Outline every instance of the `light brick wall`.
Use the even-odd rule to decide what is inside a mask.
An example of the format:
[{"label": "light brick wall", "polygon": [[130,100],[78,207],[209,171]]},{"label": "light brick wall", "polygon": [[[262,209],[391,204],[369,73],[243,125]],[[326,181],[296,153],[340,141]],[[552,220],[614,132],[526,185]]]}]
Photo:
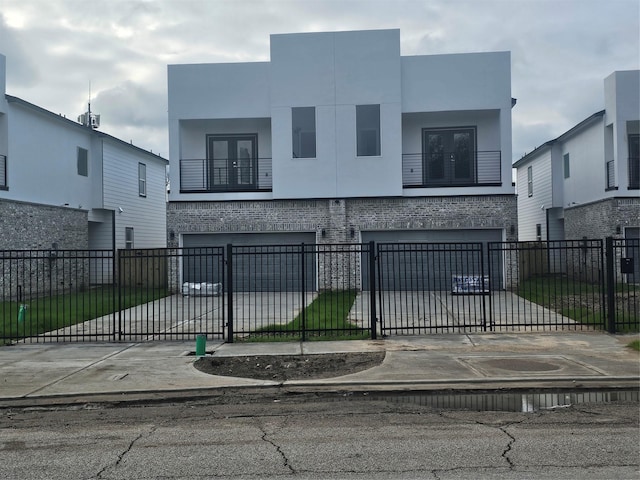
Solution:
[{"label": "light brick wall", "polygon": [[[315,232],[318,244],[358,242],[360,230],[414,230],[505,229],[507,242],[516,240],[517,225],[516,200],[512,195],[490,196],[370,198],[313,200],[242,201],[228,202],[169,202],[167,210],[168,246],[178,247],[179,235],[193,233],[230,233]],[[350,235],[352,227],[355,234],[353,240]],[[325,238],[320,234],[324,228]]]},{"label": "light brick wall", "polygon": [[[581,239],[585,236],[589,239],[603,239],[609,236],[616,238],[624,238],[624,227],[640,227],[640,197],[638,198],[613,198],[565,209],[565,238],[570,239]],[[615,233],[620,226],[620,233]]]},{"label": "light brick wall", "polygon": [[0,249],[10,250],[19,249],[52,249],[52,243],[56,243],[59,249],[88,249],[89,245],[88,226],[88,215],[86,211],[65,207],[58,207],[6,200],[0,199]]},{"label": "light brick wall", "polygon": [[33,250],[33,252],[7,252],[0,260],[0,298],[27,301],[35,297],[86,287],[89,282],[89,260],[75,258],[74,252],[56,252],[53,248],[54,242],[59,250],[88,250],[88,212],[66,207],[57,207],[6,200],[0,200],[0,250]]},{"label": "light brick wall", "polygon": [[[168,246],[172,248],[179,247],[180,235],[198,233],[263,233],[286,232],[315,232],[317,244],[359,243],[361,231],[390,230],[421,230],[504,229],[508,241],[515,241],[517,229],[516,198],[512,195],[490,196],[367,198],[343,199],[212,202],[169,202],[167,210]],[[320,289],[360,288],[360,270],[361,254],[357,252],[340,251],[329,256],[319,255],[318,276]]]}]

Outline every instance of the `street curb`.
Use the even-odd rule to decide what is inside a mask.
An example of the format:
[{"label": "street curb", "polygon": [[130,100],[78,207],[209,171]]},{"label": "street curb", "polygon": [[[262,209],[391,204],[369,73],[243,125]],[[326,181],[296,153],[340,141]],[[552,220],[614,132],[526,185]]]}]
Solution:
[{"label": "street curb", "polygon": [[137,404],[155,404],[175,402],[200,401],[207,399],[244,397],[256,399],[262,397],[311,394],[326,395],[352,393],[367,394],[372,393],[388,395],[397,394],[418,394],[431,395],[446,394],[501,393],[543,393],[601,391],[640,390],[640,378],[630,376],[602,377],[588,376],[569,379],[565,377],[537,378],[502,378],[429,381],[383,381],[375,382],[289,381],[269,384],[216,387],[200,387],[170,390],[146,390],[121,392],[71,393],[52,395],[31,395],[16,397],[0,397],[0,410],[14,408],[55,408],[100,405],[114,407]]}]

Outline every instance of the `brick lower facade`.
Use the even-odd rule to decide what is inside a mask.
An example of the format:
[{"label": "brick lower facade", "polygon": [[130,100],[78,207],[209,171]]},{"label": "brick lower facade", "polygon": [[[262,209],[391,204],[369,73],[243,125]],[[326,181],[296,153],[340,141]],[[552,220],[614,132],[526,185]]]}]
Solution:
[{"label": "brick lower facade", "polygon": [[[360,231],[500,229],[506,231],[506,241],[515,241],[517,229],[516,196],[512,195],[488,196],[367,198],[253,201],[199,202],[169,202],[167,210],[168,247],[178,247],[180,235],[198,233],[263,233],[286,232],[316,232],[316,242],[321,244],[358,242]],[[355,234],[351,238],[351,228]]]},{"label": "brick lower facade", "polygon": [[52,289],[57,293],[85,287],[89,284],[89,260],[73,258],[73,252],[56,252],[56,250],[87,250],[89,246],[88,215],[86,211],[64,207],[56,207],[1,199],[0,204],[0,250],[10,250],[0,262],[0,300],[14,300],[27,301],[44,294],[50,294]]},{"label": "brick lower facade", "polygon": [[66,207],[59,207],[23,202],[0,199],[0,248],[5,250],[28,249],[34,250],[43,249],[51,249],[54,243],[61,249],[89,249],[88,215],[87,211]]},{"label": "brick lower facade", "polygon": [[586,237],[590,239],[602,239],[610,236],[616,238],[624,238],[624,227],[640,227],[640,196],[636,198],[613,198],[565,209],[564,215],[565,239],[580,239]]}]

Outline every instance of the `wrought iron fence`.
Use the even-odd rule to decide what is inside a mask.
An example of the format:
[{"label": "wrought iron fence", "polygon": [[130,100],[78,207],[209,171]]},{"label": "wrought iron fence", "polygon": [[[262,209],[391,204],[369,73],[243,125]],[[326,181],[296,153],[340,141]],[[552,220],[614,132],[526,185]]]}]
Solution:
[{"label": "wrought iron fence", "polygon": [[447,332],[581,330],[638,331],[640,322],[640,248],[638,239],[547,242],[435,243],[395,244],[391,243],[266,245],[170,249],[106,250],[40,250],[0,251],[0,342],[188,340],[200,335],[227,341],[345,339]]},{"label": "wrought iron fence", "polygon": [[606,274],[607,296],[607,304],[608,330],[613,333],[618,332],[635,332],[639,331],[640,315],[640,239],[618,239],[606,238],[606,245],[607,267]]},{"label": "wrought iron fence", "polygon": [[486,295],[490,290],[491,279],[486,268],[483,245],[479,243],[416,243],[398,244],[385,243],[377,245],[376,275],[380,316],[380,330],[383,335],[402,334],[415,334],[460,331],[486,331],[488,314],[486,300]]},{"label": "wrought iron fence", "polygon": [[504,265],[503,289],[493,291],[489,299],[491,313],[490,330],[496,331],[535,330],[586,330],[606,328],[604,270],[604,253],[602,240],[584,240],[571,241],[525,242],[502,242],[489,244],[490,267],[498,263]]}]

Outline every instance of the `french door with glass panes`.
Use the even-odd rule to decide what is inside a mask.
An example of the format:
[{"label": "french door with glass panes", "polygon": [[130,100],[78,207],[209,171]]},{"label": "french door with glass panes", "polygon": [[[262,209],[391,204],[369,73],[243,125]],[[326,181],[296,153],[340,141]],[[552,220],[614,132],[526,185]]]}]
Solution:
[{"label": "french door with glass panes", "polygon": [[476,132],[474,127],[423,129],[423,165],[424,185],[429,186],[442,186],[471,185],[475,183],[476,167]]},{"label": "french door with glass panes", "polygon": [[251,190],[256,188],[257,170],[257,134],[221,135],[212,135],[207,135],[207,150],[209,185],[210,191],[241,190]]}]

